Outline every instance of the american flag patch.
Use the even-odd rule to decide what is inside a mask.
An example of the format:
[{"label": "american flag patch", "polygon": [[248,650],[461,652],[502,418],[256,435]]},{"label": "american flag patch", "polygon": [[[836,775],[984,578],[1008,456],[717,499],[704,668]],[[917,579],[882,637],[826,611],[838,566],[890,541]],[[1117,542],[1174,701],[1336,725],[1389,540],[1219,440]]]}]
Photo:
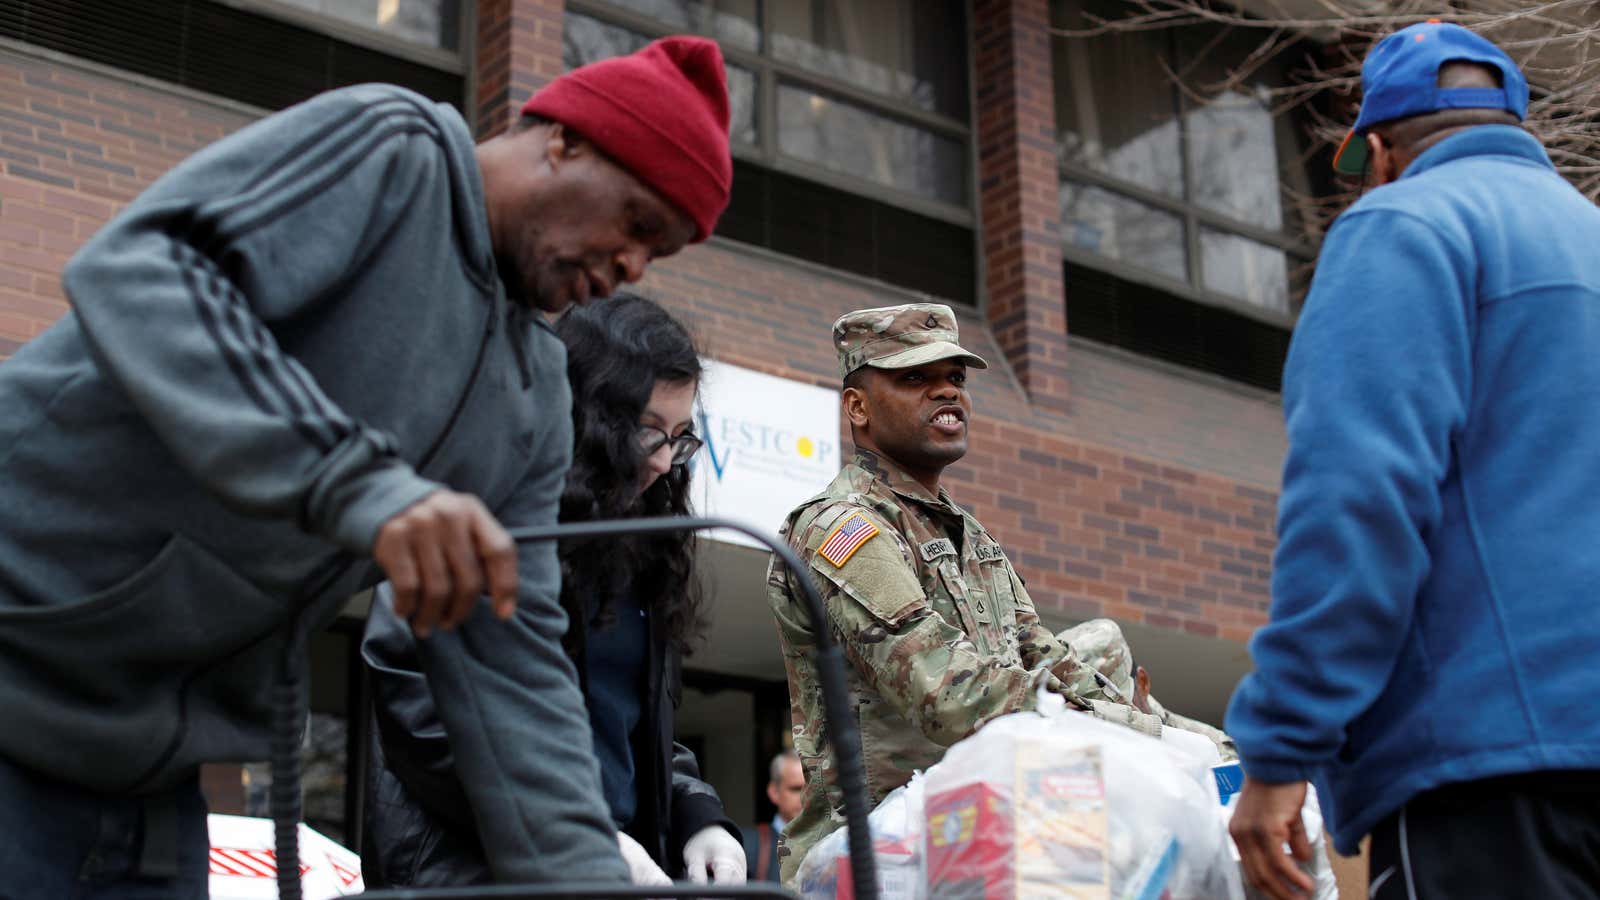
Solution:
[{"label": "american flag patch", "polygon": [[879,529],[857,512],[851,515],[835,528],[821,546],[819,553],[837,568],[843,566],[854,553],[869,540],[879,533]]}]

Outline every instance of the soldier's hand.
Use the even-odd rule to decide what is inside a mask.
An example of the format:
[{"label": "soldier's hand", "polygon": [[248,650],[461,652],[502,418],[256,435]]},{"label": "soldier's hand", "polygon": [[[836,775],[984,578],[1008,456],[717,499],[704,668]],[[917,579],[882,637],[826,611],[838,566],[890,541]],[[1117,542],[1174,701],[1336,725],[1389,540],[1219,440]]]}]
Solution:
[{"label": "soldier's hand", "polygon": [[[1294,864],[1296,859],[1309,863],[1312,859],[1312,849],[1300,814],[1306,795],[1306,782],[1274,784],[1257,781],[1247,776],[1229,825],[1229,831],[1240,853],[1242,870],[1248,882],[1265,896],[1277,900],[1311,896],[1315,886],[1311,878]],[[1286,843],[1291,853],[1283,852]]]},{"label": "soldier's hand", "polygon": [[380,529],[372,553],[394,587],[394,612],[410,622],[417,637],[427,637],[435,627],[451,628],[469,616],[482,594],[490,594],[496,615],[507,619],[514,610],[518,578],[514,542],[479,499],[471,495],[442,490],[434,492],[388,520]]}]

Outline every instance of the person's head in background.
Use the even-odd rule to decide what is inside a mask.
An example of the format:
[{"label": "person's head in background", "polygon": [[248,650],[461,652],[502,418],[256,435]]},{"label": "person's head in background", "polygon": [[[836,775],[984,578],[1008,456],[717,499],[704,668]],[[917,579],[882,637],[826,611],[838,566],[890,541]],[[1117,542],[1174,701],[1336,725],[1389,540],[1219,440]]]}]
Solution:
[{"label": "person's head in background", "polygon": [[[702,366],[689,331],[654,301],[623,291],[607,303],[572,308],[554,327],[567,348],[573,408],[574,447],[560,508],[561,522],[689,514],[687,463],[701,444],[694,432],[695,405]],[[703,628],[698,598],[691,582],[692,535],[685,533],[561,543],[563,604],[575,623],[588,620],[580,606],[598,599],[602,624],[612,598],[622,591],[637,590],[638,600],[665,617],[669,636],[686,653]]]},{"label": "person's head in background", "polygon": [[779,820],[786,824],[798,814],[801,808],[805,783],[803,769],[797,754],[792,750],[786,750],[773,757],[769,765],[769,782],[766,790],[769,800],[775,805]]}]

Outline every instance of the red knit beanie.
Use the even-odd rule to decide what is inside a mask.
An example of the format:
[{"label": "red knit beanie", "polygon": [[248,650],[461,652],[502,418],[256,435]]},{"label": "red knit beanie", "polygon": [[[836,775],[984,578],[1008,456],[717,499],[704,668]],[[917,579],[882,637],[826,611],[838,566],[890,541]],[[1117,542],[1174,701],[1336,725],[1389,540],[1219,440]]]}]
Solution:
[{"label": "red knit beanie", "polygon": [[634,54],[602,60],[576,69],[550,82],[527,101],[521,110],[570,127],[694,220],[696,227],[695,243],[708,237],[729,201],[732,172],[729,138],[730,111],[723,58],[715,42],[704,38],[677,36],[658,40]]}]

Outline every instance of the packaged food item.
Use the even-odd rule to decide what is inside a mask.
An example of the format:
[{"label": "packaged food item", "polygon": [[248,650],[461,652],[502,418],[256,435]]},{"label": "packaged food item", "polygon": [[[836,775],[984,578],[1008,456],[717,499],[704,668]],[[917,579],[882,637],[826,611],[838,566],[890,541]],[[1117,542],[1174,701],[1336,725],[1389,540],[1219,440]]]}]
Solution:
[{"label": "packaged food item", "polygon": [[957,898],[964,900],[997,900],[1011,896],[1008,862],[1014,854],[1015,834],[1008,821],[1011,817],[1010,796],[996,786],[981,781],[953,787],[926,798],[927,831],[926,838],[930,897]]},{"label": "packaged food item", "polygon": [[1054,890],[1055,895],[1072,900],[1102,900],[1109,897],[1108,824],[1106,810],[1106,794],[1099,747],[1090,745],[1071,758],[1061,759],[1037,746],[1018,746],[1016,777],[1015,820],[1035,825],[1017,832],[1015,863],[1018,895],[1029,896]]},{"label": "packaged food item", "polygon": [[1216,783],[1220,803],[1225,806],[1229,805],[1232,798],[1243,788],[1243,771],[1241,765],[1237,762],[1216,765],[1212,767],[1213,776]]}]

